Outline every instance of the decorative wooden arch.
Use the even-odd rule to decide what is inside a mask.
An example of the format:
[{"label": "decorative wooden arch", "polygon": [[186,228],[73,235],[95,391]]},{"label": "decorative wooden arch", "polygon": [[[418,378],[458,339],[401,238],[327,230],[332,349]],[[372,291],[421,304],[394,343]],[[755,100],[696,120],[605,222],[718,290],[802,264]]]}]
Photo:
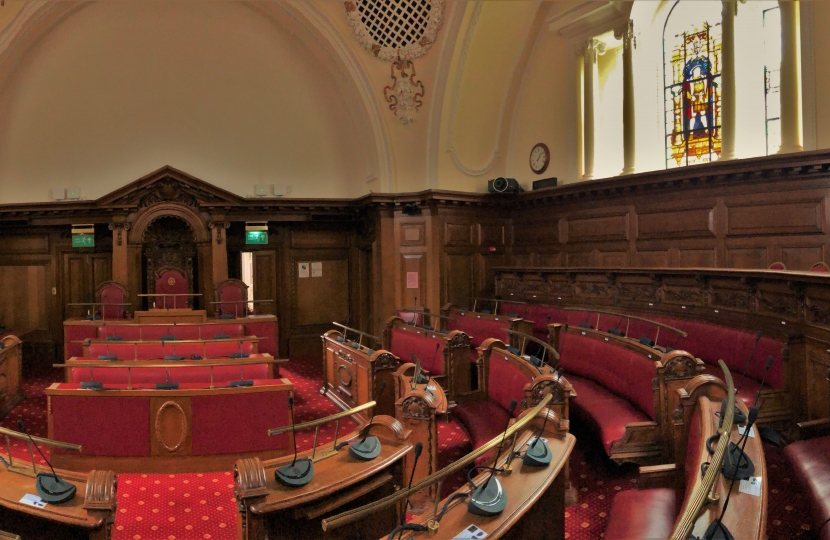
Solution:
[{"label": "decorative wooden arch", "polygon": [[207,222],[196,210],[183,204],[172,202],[161,202],[148,207],[138,215],[130,229],[128,238],[130,244],[138,244],[142,243],[146,231],[150,224],[161,217],[176,217],[186,222],[193,232],[197,244],[211,242],[211,235]]}]

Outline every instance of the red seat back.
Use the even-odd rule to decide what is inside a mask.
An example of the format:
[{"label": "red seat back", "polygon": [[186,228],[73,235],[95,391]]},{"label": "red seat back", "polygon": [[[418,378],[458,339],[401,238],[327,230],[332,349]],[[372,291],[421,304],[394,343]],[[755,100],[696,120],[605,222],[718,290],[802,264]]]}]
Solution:
[{"label": "red seat back", "polygon": [[189,307],[189,297],[185,296],[173,296],[165,297],[164,294],[187,294],[189,291],[189,285],[188,280],[181,270],[173,268],[165,267],[156,272],[155,277],[155,288],[154,292],[159,296],[154,297],[156,308],[178,308],[183,309]]},{"label": "red seat back", "polygon": [[452,311],[449,313],[450,319],[448,326],[449,330],[459,330],[470,336],[472,346],[477,347],[485,340],[491,338],[496,338],[506,343],[509,343],[509,334],[503,330],[510,327],[510,322],[508,318],[500,316],[494,318],[490,316],[468,311]]},{"label": "red seat back", "polygon": [[414,328],[406,329],[393,327],[391,332],[390,347],[390,352],[399,358],[405,363],[414,361],[411,357],[411,353],[415,354],[421,362],[421,366],[432,375],[438,376],[444,374],[443,348],[444,340],[439,338],[434,332]]},{"label": "red seat back", "polygon": [[[524,397],[524,388],[526,384],[531,382],[530,376],[506,359],[505,355],[494,351],[490,355],[487,383],[487,393],[489,398],[497,403],[506,410],[509,410],[510,402],[514,399],[520,405]],[[519,415],[522,407],[518,405],[513,413],[514,417]]]}]

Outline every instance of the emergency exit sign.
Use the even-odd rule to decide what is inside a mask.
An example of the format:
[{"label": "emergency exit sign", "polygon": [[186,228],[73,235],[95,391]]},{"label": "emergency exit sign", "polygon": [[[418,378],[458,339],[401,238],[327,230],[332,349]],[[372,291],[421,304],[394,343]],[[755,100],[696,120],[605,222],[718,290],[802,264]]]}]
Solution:
[{"label": "emergency exit sign", "polygon": [[72,237],[72,247],[77,248],[91,248],[95,246],[94,238],[94,234],[73,234]]},{"label": "emergency exit sign", "polygon": [[264,245],[268,244],[268,235],[267,231],[252,231],[248,230],[250,231],[246,231],[246,244],[251,245]]}]

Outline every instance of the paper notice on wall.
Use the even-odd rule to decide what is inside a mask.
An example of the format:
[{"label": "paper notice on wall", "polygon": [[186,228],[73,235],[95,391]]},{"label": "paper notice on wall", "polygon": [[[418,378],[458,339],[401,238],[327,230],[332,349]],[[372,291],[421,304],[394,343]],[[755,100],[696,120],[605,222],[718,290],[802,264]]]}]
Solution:
[{"label": "paper notice on wall", "polygon": [[298,263],[298,277],[301,278],[308,278],[310,274],[309,269],[309,263],[305,262],[300,262],[302,263]]},{"label": "paper notice on wall", "polygon": [[406,272],[406,285],[407,289],[419,289],[419,276],[418,272]]},{"label": "paper notice on wall", "polygon": [[323,273],[322,264],[322,262],[312,262],[311,265],[311,277],[322,277]]}]

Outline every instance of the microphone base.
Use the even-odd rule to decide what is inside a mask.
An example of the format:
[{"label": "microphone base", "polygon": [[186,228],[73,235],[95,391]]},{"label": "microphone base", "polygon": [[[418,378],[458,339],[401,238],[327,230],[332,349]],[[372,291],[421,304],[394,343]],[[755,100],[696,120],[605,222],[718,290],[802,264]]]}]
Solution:
[{"label": "microphone base", "polygon": [[730,442],[722,467],[722,473],[725,478],[729,480],[737,479],[740,480],[745,480],[751,477],[755,471],[755,466],[751,459],[734,443]]},{"label": "microphone base", "polygon": [[296,488],[307,485],[314,478],[314,469],[312,459],[301,459],[296,461],[293,465],[288,464],[278,468],[275,472],[275,479],[280,483],[288,487]]},{"label": "microphone base", "polygon": [[175,390],[179,388],[179,384],[174,382],[168,382],[164,383],[156,383],[155,388],[157,390]]},{"label": "microphone base", "polygon": [[349,454],[355,458],[364,461],[369,461],[376,458],[379,454],[381,450],[381,444],[378,438],[374,436],[370,436],[363,440],[359,440],[349,446]]},{"label": "microphone base", "polygon": [[235,381],[230,381],[229,386],[232,387],[249,387],[254,385],[254,381],[252,380],[233,380]]},{"label": "microphone base", "polygon": [[68,501],[72,499],[76,492],[76,486],[70,482],[57,478],[53,474],[41,473],[36,476],[36,490],[41,499],[50,504],[60,504]]},{"label": "microphone base", "polygon": [[493,517],[499,515],[505,508],[507,501],[507,495],[501,482],[496,477],[491,477],[489,481],[475,489],[470,498],[468,505],[468,511],[475,515],[487,517]]},{"label": "microphone base", "polygon": [[705,533],[704,532],[703,540],[734,540],[733,536],[726,526],[716,519],[715,521],[711,522]]},{"label": "microphone base", "polygon": [[737,407],[735,407],[734,410],[733,423],[736,425],[744,425],[747,420],[747,416]]},{"label": "microphone base", "polygon": [[536,443],[529,446],[523,458],[523,464],[527,466],[538,467],[547,467],[551,462],[552,458],[552,454],[547,444],[544,440],[539,439]]},{"label": "microphone base", "polygon": [[103,390],[103,383],[96,381],[82,381],[80,384],[81,389],[96,390]]}]

